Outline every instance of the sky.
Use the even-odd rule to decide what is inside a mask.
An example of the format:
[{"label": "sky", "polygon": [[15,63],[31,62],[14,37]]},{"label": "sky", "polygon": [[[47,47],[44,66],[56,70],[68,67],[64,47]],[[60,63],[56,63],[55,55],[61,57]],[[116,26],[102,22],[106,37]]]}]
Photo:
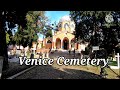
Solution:
[{"label": "sky", "polygon": [[[58,23],[60,19],[64,16],[67,16],[71,13],[68,11],[46,11],[45,15],[47,16],[50,21],[51,24],[54,24],[56,21],[56,25]],[[42,39],[44,37],[41,35],[39,35],[39,38]]]},{"label": "sky", "polygon": [[45,15],[50,19],[51,23],[54,23],[56,20],[56,23],[58,23],[60,19],[64,16],[69,15],[69,11],[46,11],[46,14]]}]

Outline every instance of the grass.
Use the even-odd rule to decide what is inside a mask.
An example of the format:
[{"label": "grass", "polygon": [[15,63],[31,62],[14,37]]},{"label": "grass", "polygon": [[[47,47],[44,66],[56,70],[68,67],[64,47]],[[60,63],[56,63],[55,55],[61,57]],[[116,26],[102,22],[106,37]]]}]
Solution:
[{"label": "grass", "polygon": [[[64,69],[71,69],[82,70],[88,72],[94,73],[95,74],[100,75],[100,67],[98,66],[90,66],[92,65],[86,66],[66,66],[64,65],[60,66],[55,63],[53,65],[54,68],[57,68],[64,71]],[[116,74],[112,72],[109,68],[104,69],[106,70],[107,74],[108,74],[106,78],[109,79],[119,79]],[[114,69],[113,71],[117,73],[118,74],[119,74],[119,70],[118,69],[116,70]]]},{"label": "grass", "polygon": [[[70,66],[70,65],[69,66],[65,66],[65,65],[59,66],[58,64],[55,63],[52,66],[55,68],[59,69],[64,71],[65,69],[75,69],[75,70],[82,70],[82,71],[91,72],[91,73],[97,74],[97,75],[100,75],[100,71],[101,71],[100,66],[92,66],[92,65],[82,66],[82,65],[78,66],[77,65],[76,66]],[[110,70],[109,68],[105,68],[105,69],[108,75],[107,75],[107,77],[106,77],[107,79],[120,79],[117,77],[118,75],[115,74],[115,73],[119,74],[119,69],[113,69],[113,71]],[[117,65],[117,62],[116,61],[111,61],[110,65]],[[113,71],[115,71],[113,72]],[[116,72],[114,73],[114,72]]]},{"label": "grass", "polygon": [[111,61],[110,60],[109,65],[113,66],[117,66],[117,61]]},{"label": "grass", "polygon": [[[65,65],[59,66],[58,64],[55,63],[52,65],[52,67],[60,70],[65,71],[65,69],[75,69],[75,70],[82,70],[82,71],[90,72],[98,75],[100,75],[100,72],[101,70],[99,66],[92,66],[92,65],[89,65],[89,66],[82,66],[82,65],[78,66],[77,65],[76,66],[71,66],[69,65],[69,66],[65,66]],[[105,69],[108,75],[107,75],[107,77],[106,77],[107,79],[119,79],[115,73],[119,74],[119,70],[117,69],[112,70],[115,71],[113,72],[108,68]],[[112,65],[113,66],[117,65],[117,62],[116,61],[110,61],[109,65]],[[72,55],[68,57],[72,57]],[[54,57],[54,55],[52,55]],[[35,57],[36,57],[36,54]],[[114,73],[114,72],[116,72]],[[29,55],[29,54],[28,54]]]}]

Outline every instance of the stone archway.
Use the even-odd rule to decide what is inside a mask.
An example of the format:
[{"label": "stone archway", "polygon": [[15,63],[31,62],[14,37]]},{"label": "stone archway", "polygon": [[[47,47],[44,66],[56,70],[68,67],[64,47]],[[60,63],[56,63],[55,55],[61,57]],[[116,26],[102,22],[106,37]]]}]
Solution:
[{"label": "stone archway", "polygon": [[69,40],[66,36],[63,40],[63,49],[68,50],[69,48]]},{"label": "stone archway", "polygon": [[61,42],[60,38],[57,38],[56,41],[56,49],[60,49],[61,47]]}]

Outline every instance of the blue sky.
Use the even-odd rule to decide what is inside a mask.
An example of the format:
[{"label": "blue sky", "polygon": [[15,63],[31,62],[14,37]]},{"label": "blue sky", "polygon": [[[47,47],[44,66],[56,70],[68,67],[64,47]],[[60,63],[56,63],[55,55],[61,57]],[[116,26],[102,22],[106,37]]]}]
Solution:
[{"label": "blue sky", "polygon": [[[50,21],[51,24],[54,24],[56,21],[56,25],[62,17],[70,14],[70,12],[68,11],[46,11],[45,15],[47,16]],[[42,35],[38,35],[40,36],[38,37],[42,39],[44,37]]]},{"label": "blue sky", "polygon": [[51,22],[52,23],[54,23],[56,20],[57,24],[61,18],[62,17],[68,15],[69,15],[69,11],[46,11],[46,14],[45,14],[49,19]]}]

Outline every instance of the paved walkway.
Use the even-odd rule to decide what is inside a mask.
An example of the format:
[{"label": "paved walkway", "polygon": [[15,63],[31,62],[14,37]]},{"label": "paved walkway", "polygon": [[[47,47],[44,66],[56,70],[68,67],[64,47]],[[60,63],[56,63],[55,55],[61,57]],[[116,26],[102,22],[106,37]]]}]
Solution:
[{"label": "paved walkway", "polygon": [[10,59],[7,60],[10,62],[17,62],[18,63],[19,62],[19,58],[18,57],[14,57]]},{"label": "paved walkway", "polygon": [[[66,68],[63,66],[56,67],[54,66],[36,66],[36,67],[29,71],[15,78],[16,79],[101,79],[99,78],[101,77],[96,74],[85,71],[79,70],[74,68],[70,69],[72,68]],[[73,58],[74,56],[73,54],[69,55],[70,54],[66,51],[62,52],[60,51],[55,52],[54,54],[50,54],[50,58],[57,58],[59,56],[63,56],[67,58]],[[79,57],[79,55],[76,55],[76,57]]]},{"label": "paved walkway", "polygon": [[101,79],[99,76],[93,73],[88,72],[80,70],[74,69],[67,69],[57,68],[50,66],[37,66],[37,67],[19,76],[13,79]]}]

